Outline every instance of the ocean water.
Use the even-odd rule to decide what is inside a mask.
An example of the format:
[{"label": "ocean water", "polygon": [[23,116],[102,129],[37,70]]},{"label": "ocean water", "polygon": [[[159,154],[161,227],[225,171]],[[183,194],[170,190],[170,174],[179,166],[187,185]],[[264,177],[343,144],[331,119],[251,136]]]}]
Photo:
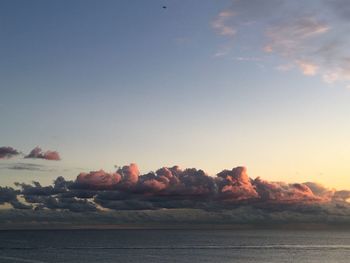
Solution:
[{"label": "ocean water", "polygon": [[271,263],[292,262],[323,262],[327,263],[338,262],[350,263],[350,231],[338,231],[272,230],[42,230],[38,231],[0,231],[0,262],[59,263],[89,263],[138,262],[218,262],[222,263],[227,262],[267,262]]}]

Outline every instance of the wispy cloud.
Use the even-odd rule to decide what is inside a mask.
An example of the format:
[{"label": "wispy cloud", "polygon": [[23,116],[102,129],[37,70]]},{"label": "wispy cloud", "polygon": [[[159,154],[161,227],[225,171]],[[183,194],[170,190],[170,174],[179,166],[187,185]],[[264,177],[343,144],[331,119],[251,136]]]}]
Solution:
[{"label": "wispy cloud", "polygon": [[263,60],[259,57],[243,57],[240,56],[233,58],[238,61],[249,61],[247,62],[255,61],[259,61]]},{"label": "wispy cloud", "polygon": [[18,163],[4,163],[0,164],[0,169],[14,170],[33,171],[55,171],[56,169],[52,167],[48,167],[40,164],[26,163],[16,162]]},{"label": "wispy cloud", "polygon": [[[318,76],[328,84],[341,83],[348,87],[350,79],[350,52],[348,48],[350,42],[350,38],[347,33],[350,28],[350,19],[346,16],[350,13],[344,0],[299,2],[283,0],[272,0],[264,2],[264,7],[256,0],[245,1],[241,0],[235,0],[229,8],[220,12],[212,23],[217,34],[227,36],[224,32],[231,31],[235,33],[228,36],[235,36],[228,49],[233,52],[237,45],[244,45],[245,50],[250,50],[256,57],[256,51],[266,55],[268,60],[278,57],[278,64],[281,64],[280,60],[286,60],[282,65],[276,65],[277,69],[283,71],[298,68],[304,76]],[[221,57],[230,53],[220,52]]]},{"label": "wispy cloud", "polygon": [[278,25],[272,25],[267,28],[265,34],[267,43],[263,49],[267,52],[276,52],[281,55],[287,58],[293,58],[309,52],[313,52],[317,50],[317,47],[312,41],[328,31],[329,30],[329,26],[315,17],[298,17],[290,21],[282,22]]},{"label": "wispy cloud", "polygon": [[317,74],[318,66],[312,63],[306,61],[298,60],[297,59],[296,63],[299,67],[304,75],[311,76],[315,75]]},{"label": "wispy cloud", "polygon": [[231,19],[235,14],[233,11],[229,10],[225,10],[221,12],[220,12],[216,18],[212,21],[212,28],[216,30],[220,35],[230,37],[234,36],[236,33],[236,29],[229,23]]}]

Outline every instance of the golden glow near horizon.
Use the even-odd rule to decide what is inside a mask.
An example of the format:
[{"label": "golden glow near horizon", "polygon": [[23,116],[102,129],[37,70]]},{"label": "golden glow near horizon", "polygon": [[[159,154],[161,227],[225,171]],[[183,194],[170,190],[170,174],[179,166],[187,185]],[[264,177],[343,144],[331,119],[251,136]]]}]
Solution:
[{"label": "golden glow near horizon", "polygon": [[135,3],[117,1],[85,6],[79,15],[64,10],[81,10],[78,1],[67,7],[65,2],[57,3],[57,9],[46,3],[37,8],[35,2],[30,13],[26,7],[8,2],[1,4],[0,15],[4,20],[0,46],[2,75],[0,79],[1,147],[10,146],[21,152],[9,159],[0,159],[0,185],[13,185],[14,181],[23,182],[38,181],[49,185],[59,174],[72,180],[80,173],[95,170],[113,171],[115,165],[124,165],[135,161],[145,174],[159,167],[178,165],[184,168],[193,167],[203,170],[213,176],[222,170],[245,165],[251,178],[261,177],[270,181],[303,182],[307,181],[318,182],[330,188],[350,189],[350,121],[349,64],[348,10],[342,8],[334,1],[310,1],[304,2],[286,1],[264,1],[264,6],[253,4],[257,1],[206,1],[199,13],[196,2],[176,1],[166,9],[157,9],[146,1]]}]

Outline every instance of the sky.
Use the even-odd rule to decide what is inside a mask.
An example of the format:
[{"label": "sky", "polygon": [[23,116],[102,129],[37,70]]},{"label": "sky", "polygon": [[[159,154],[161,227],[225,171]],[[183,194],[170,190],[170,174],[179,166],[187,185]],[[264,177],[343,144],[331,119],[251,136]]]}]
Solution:
[{"label": "sky", "polygon": [[[257,0],[187,1],[165,0],[143,1],[95,1],[89,0],[35,1],[2,0],[0,6],[0,147],[12,147],[20,153],[0,160],[0,186],[13,186],[14,182],[30,182],[34,180],[49,185],[58,175],[73,180],[81,173],[103,169],[112,173],[117,167],[136,162],[142,173],[176,165],[185,168],[197,167],[214,177],[219,171],[245,165],[251,178],[261,177],[269,181],[298,182],[318,182],[330,188],[350,189],[350,144],[349,135],[350,63],[349,45],[350,9],[345,0],[298,1],[272,0],[262,2]],[[61,160],[46,160],[47,151],[58,153]],[[29,158],[31,151],[37,146],[43,148],[41,152]]]}]

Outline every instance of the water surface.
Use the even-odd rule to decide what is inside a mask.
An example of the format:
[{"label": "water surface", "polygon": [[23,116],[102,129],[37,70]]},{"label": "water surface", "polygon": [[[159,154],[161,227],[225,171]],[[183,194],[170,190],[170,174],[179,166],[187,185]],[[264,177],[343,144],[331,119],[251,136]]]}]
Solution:
[{"label": "water surface", "polygon": [[70,263],[84,263],[141,262],[234,262],[238,263],[245,262],[326,262],[349,262],[350,254],[350,232],[337,230],[308,231],[302,230],[295,231],[289,230],[53,230],[25,231],[0,231],[0,262],[10,262],[53,263],[59,262]]}]

